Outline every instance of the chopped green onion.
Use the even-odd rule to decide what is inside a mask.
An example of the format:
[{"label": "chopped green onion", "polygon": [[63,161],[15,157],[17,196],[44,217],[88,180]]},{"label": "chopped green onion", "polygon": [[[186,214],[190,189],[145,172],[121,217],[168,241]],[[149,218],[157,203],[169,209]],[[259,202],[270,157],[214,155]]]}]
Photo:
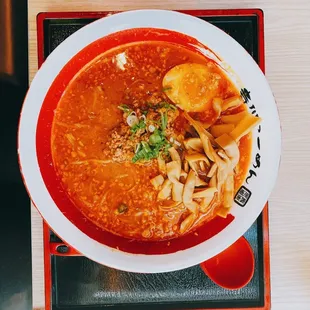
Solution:
[{"label": "chopped green onion", "polygon": [[155,131],[156,127],[154,125],[150,124],[148,127],[148,131],[152,133],[153,132]]},{"label": "chopped green onion", "polygon": [[167,156],[169,155],[169,147],[170,149],[172,145],[171,144],[167,142],[164,146],[163,149],[163,154]]},{"label": "chopped green onion", "polygon": [[166,111],[164,112],[159,113],[161,114],[161,127],[162,131],[166,131],[165,130],[167,126],[168,120],[168,116]]},{"label": "chopped green onion", "polygon": [[153,145],[154,146],[162,141],[162,137],[159,133],[158,130],[156,131],[149,137],[149,141],[150,145]]},{"label": "chopped green onion", "polygon": [[139,119],[141,120],[136,124],[132,126],[130,130],[131,130],[131,132],[135,134],[139,129],[143,129],[146,128],[146,124],[143,119]]},{"label": "chopped green onion", "polygon": [[149,132],[151,133],[147,141],[142,141],[136,145],[135,154],[132,159],[132,162],[135,163],[139,161],[147,161],[152,159],[157,158],[161,155],[170,156],[168,151],[171,145],[167,139],[165,132],[167,128],[168,124],[168,110],[177,110],[177,107],[165,101],[161,102],[160,104],[152,105],[151,109],[160,109],[157,113],[161,114],[159,120],[147,120],[146,117],[147,112],[142,112],[143,114],[140,118],[139,122],[131,127],[130,131],[134,134],[141,129],[145,129],[147,127]]},{"label": "chopped green onion", "polygon": [[138,143],[135,148],[135,153],[138,153],[140,150],[142,146],[141,147],[141,143]]},{"label": "chopped green onion", "polygon": [[141,142],[142,148],[146,151],[144,152],[151,153],[152,151],[148,143],[144,141]]},{"label": "chopped green onion", "polygon": [[120,105],[119,104],[118,109],[119,109],[125,112],[125,113],[129,113],[133,110],[131,109],[130,109],[128,105],[124,104]]},{"label": "chopped green onion", "polygon": [[173,110],[177,110],[177,107],[175,105],[167,103],[166,101],[163,105],[164,108]]},{"label": "chopped green onion", "polygon": [[147,142],[143,141],[140,144],[139,150],[132,159],[132,163],[133,161],[134,163],[140,160],[149,160],[153,158],[152,155],[152,150]]},{"label": "chopped green onion", "polygon": [[136,155],[132,158],[132,162],[134,163],[141,160],[150,160],[158,157],[159,156],[161,151],[166,155],[168,154],[168,150],[171,146],[161,131],[157,130],[156,133],[152,134],[150,137],[149,143],[144,141],[141,142],[137,149]]},{"label": "chopped green onion", "polygon": [[139,122],[139,121],[138,117],[134,114],[133,113],[135,112],[133,112],[127,116],[126,121],[130,128],[131,127],[132,127],[138,124]]}]

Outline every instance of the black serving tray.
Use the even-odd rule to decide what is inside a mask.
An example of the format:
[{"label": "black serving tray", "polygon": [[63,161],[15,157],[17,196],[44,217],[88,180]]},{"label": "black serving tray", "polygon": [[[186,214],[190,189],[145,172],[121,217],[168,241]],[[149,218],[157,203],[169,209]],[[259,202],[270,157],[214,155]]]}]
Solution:
[{"label": "black serving tray", "polygon": [[[269,309],[269,251],[267,259],[263,249],[268,250],[268,228],[267,209],[265,215],[261,215],[246,233],[245,236],[251,245],[255,256],[255,270],[253,278],[247,286],[238,290],[227,290],[216,285],[204,274],[199,265],[184,270],[160,274],[142,274],[130,273],[112,269],[96,263],[82,256],[50,255],[45,263],[50,264],[50,273],[46,273],[46,283],[50,282],[51,292],[47,291],[47,302],[46,309],[62,310],[67,309],[95,310],[107,307],[115,309],[127,308],[132,309],[192,309],[196,308],[205,309]],[[262,36],[261,32],[262,14],[260,10],[222,11],[191,11],[187,12],[213,24],[228,33],[242,45],[263,68],[264,61]],[[107,11],[100,13],[41,13],[38,17],[38,42],[39,62],[43,61],[62,41],[77,30],[98,18],[107,15]],[[63,242],[50,231],[48,243]]]}]

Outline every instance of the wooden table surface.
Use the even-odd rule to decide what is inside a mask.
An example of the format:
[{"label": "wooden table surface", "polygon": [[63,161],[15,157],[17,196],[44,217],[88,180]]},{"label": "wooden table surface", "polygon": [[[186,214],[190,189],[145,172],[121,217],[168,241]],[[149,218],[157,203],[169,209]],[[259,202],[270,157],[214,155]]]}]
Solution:
[{"label": "wooden table surface", "polygon": [[[277,101],[282,125],[283,143],[281,166],[277,184],[270,198],[271,279],[272,291],[272,310],[310,310],[310,173],[310,52],[310,0],[304,0],[209,0],[149,0],[88,1],[84,0],[28,0],[29,34],[29,72],[31,81],[37,69],[36,30],[35,20],[37,13],[45,11],[91,11],[124,10],[144,8],[179,9],[256,8],[264,9],[265,16],[266,74]],[[42,221],[36,210],[32,206],[33,269],[33,300],[34,308],[44,309],[42,226]]]}]

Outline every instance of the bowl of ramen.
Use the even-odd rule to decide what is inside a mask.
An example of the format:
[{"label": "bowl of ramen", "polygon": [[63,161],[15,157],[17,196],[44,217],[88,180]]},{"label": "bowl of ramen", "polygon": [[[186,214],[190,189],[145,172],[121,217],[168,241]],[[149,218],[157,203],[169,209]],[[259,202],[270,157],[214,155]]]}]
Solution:
[{"label": "bowl of ramen", "polygon": [[232,244],[251,226],[262,210],[276,180],[280,156],[280,127],[276,104],[265,77],[251,57],[236,41],[215,27],[194,17],[170,11],[144,10],[116,14],[90,24],[69,37],[52,52],[35,76],[24,103],[20,119],[18,151],[22,175],[31,199],[49,226],[66,242],[90,259],[114,268],[136,272],[163,272],[181,269],[200,263],[216,255]]}]

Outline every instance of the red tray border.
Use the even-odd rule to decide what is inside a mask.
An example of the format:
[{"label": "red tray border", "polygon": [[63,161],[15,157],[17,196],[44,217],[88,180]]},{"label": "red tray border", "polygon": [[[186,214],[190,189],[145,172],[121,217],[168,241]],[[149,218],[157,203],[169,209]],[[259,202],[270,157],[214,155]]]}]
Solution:
[{"label": "red tray border", "polygon": [[[258,16],[258,30],[259,66],[264,73],[265,71],[265,58],[264,35],[264,15],[261,9],[253,8],[255,9],[239,9],[217,10],[179,10],[177,11],[197,17],[204,16]],[[119,12],[115,11],[107,11],[103,12],[42,12],[37,15],[37,42],[38,68],[44,63],[44,27],[43,23],[45,19],[86,18],[100,18]],[[263,234],[264,268],[264,277],[265,281],[264,292],[264,306],[260,307],[219,309],[208,309],[209,310],[242,310],[246,309],[255,310],[270,310],[271,306],[270,270],[269,230],[268,219],[268,204],[267,202],[262,213],[263,219]],[[55,244],[50,244],[50,227],[44,222],[43,230],[44,252],[44,272],[45,294],[45,310],[51,310],[52,306],[51,294],[52,290],[51,255],[56,255]],[[71,251],[67,255],[80,255],[77,251],[71,248]],[[201,310],[207,310],[207,309],[200,309]]]}]

